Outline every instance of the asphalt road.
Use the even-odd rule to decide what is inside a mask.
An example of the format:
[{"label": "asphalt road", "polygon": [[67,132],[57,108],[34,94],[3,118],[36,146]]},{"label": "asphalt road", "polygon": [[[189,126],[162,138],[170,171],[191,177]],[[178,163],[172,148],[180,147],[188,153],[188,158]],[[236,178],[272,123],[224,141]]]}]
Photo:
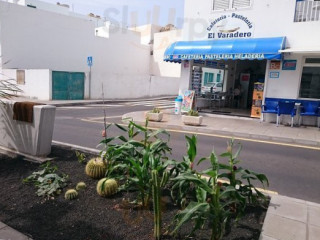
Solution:
[{"label": "asphalt road", "polygon": [[[257,172],[266,174],[270,182],[269,190],[277,192],[282,195],[293,197],[310,201],[320,203],[320,163],[319,150],[313,150],[305,148],[301,148],[264,143],[241,140],[241,144],[243,148],[240,156],[241,166]],[[153,109],[153,105],[167,107],[173,102],[163,100],[155,102],[131,102],[107,105],[106,106],[96,105],[92,105],[77,107],[65,107],[57,108],[53,140],[57,141],[92,148],[96,148],[99,143],[102,139],[101,132],[103,129],[103,110],[106,110],[107,122],[112,122],[121,123],[121,116],[126,113],[134,111],[141,111]],[[223,153],[226,149],[228,139],[223,137],[216,137],[204,136],[198,133],[198,158],[209,156],[213,148],[217,154]],[[172,158],[178,160],[182,159],[182,156],[186,155],[186,147],[185,134],[178,132],[170,132],[171,136],[170,145],[173,149]],[[122,132],[115,127],[108,130],[108,136],[114,136],[118,135]],[[204,163],[199,166],[201,170],[208,166]],[[226,159],[221,159],[221,161],[226,161]]]}]

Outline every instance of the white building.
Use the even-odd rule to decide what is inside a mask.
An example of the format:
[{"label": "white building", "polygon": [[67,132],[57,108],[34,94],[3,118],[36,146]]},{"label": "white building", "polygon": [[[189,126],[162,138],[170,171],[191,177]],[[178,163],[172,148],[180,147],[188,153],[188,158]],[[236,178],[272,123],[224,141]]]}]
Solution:
[{"label": "white building", "polygon": [[233,91],[238,85],[242,85],[242,100],[240,107],[250,109],[252,104],[253,86],[254,82],[265,82],[263,100],[270,98],[296,100],[312,100],[319,101],[320,97],[320,1],[272,0],[185,0],[185,22],[181,39],[170,46],[165,53],[164,60],[170,62],[181,63],[181,75],[180,94],[186,89],[192,89],[193,74],[195,70],[201,72],[206,81],[210,81],[210,73],[206,69],[211,68],[223,70],[225,74],[223,81],[225,92]]},{"label": "white building", "polygon": [[[104,92],[104,96],[109,99],[133,98],[177,94],[179,85],[179,74],[161,73],[161,64],[169,65],[166,63],[153,61],[153,52],[150,45],[141,44],[142,39],[141,33],[117,27],[111,24],[101,25],[89,17],[75,14],[66,6],[48,4],[33,0],[25,0],[12,3],[0,1],[0,64],[6,76],[16,79],[25,96],[44,100],[59,99],[97,99],[102,97],[102,85]],[[88,57],[92,57],[93,63],[90,76],[90,70],[87,64]],[[166,46],[162,46],[161,51],[165,51]]]}]

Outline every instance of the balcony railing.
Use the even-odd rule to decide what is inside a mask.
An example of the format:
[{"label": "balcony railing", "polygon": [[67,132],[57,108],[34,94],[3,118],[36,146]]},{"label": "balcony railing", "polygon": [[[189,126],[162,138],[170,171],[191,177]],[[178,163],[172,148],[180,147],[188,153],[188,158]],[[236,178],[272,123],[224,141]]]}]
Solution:
[{"label": "balcony railing", "polygon": [[295,22],[303,22],[316,21],[320,21],[320,1],[308,0],[304,0],[306,1],[297,1],[296,5]]}]

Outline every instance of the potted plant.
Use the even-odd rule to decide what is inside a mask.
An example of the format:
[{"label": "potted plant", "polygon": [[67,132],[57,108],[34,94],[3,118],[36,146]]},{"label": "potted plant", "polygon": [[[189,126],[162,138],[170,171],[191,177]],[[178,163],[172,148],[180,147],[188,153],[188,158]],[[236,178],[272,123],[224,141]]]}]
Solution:
[{"label": "potted plant", "polygon": [[149,121],[153,121],[160,122],[162,120],[163,116],[163,112],[160,112],[162,111],[158,108],[152,108],[154,109],[148,112],[146,112],[146,117]]},{"label": "potted plant", "polygon": [[185,125],[200,126],[202,124],[203,118],[201,115],[200,117],[198,111],[190,110],[187,114],[182,116],[182,120]]}]

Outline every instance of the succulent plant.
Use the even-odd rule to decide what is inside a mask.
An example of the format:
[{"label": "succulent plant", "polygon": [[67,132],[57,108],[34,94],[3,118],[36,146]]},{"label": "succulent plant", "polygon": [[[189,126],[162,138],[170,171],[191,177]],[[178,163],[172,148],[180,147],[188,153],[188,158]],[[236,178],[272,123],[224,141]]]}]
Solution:
[{"label": "succulent plant", "polygon": [[101,158],[92,158],[87,164],[85,170],[86,174],[91,177],[95,179],[100,179],[105,176],[106,171],[106,167],[103,162]]},{"label": "succulent plant", "polygon": [[77,191],[82,190],[86,188],[86,184],[83,182],[79,182],[76,187],[76,189]]},{"label": "succulent plant", "polygon": [[190,110],[187,114],[189,116],[193,116],[198,117],[199,116],[199,112],[194,110]]},{"label": "succulent plant", "polygon": [[104,178],[100,180],[97,185],[97,191],[100,196],[107,197],[113,195],[117,192],[118,188],[118,184],[116,180],[114,179],[112,179]]},{"label": "succulent plant", "polygon": [[65,199],[69,200],[73,200],[77,198],[78,196],[78,192],[74,189],[69,189],[65,194]]},{"label": "succulent plant", "polygon": [[154,108],[149,112],[152,113],[160,113],[161,111],[161,109],[159,108]]}]

